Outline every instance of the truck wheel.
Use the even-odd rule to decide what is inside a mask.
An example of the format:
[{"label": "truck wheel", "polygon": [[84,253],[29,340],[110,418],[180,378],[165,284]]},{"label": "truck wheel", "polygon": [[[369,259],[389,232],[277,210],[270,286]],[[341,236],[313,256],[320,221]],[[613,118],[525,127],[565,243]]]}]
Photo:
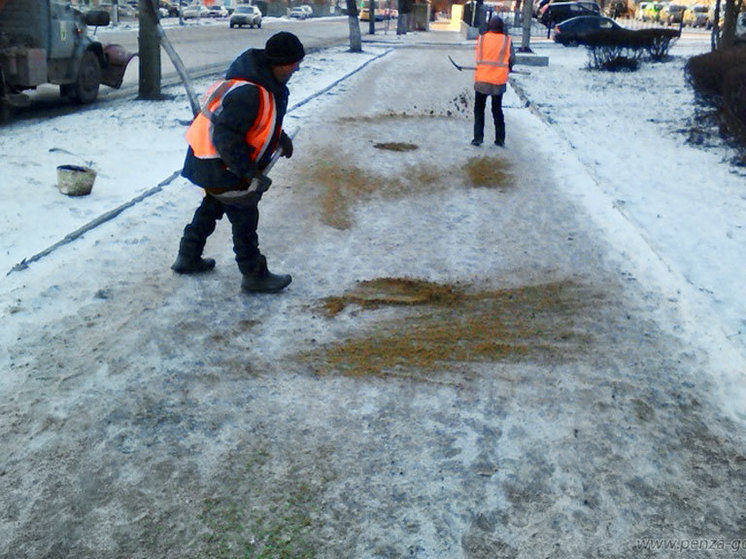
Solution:
[{"label": "truck wheel", "polygon": [[94,53],[90,51],[86,51],[81,60],[77,80],[71,89],[71,97],[77,102],[83,104],[91,104],[97,99],[101,78],[101,68],[98,59]]},{"label": "truck wheel", "polygon": [[8,122],[10,120],[11,112],[11,108],[9,103],[5,99],[0,99],[0,124]]},{"label": "truck wheel", "polygon": [[8,121],[10,116],[10,105],[6,97],[6,92],[5,81],[3,71],[0,67],[0,123],[4,123]]}]

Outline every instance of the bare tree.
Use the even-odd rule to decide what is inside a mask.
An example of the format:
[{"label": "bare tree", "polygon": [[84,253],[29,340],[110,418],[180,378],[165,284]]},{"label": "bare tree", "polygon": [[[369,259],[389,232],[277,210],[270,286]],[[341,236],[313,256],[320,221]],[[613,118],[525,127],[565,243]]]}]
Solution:
[{"label": "bare tree", "polygon": [[161,99],[161,70],[160,45],[157,30],[158,22],[156,12],[150,0],[142,0],[139,4],[138,16],[139,30],[138,38],[139,42],[139,99]]},{"label": "bare tree", "polygon": [[350,52],[362,52],[362,42],[358,16],[358,12],[356,2],[355,0],[346,0],[346,4],[347,8],[349,29],[350,47]]},{"label": "bare tree", "polygon": [[714,21],[712,35],[712,49],[715,50],[734,46],[735,42],[737,22],[737,18],[743,6],[743,0],[725,0],[725,5],[723,10],[722,27],[720,25],[721,0],[717,0],[714,15]]},{"label": "bare tree", "polygon": [[194,115],[198,114],[200,110],[199,100],[192,86],[187,70],[180,57],[172,45],[161,25],[157,13],[157,0],[139,0],[139,15],[140,33],[139,37],[140,45],[139,53],[140,59],[140,84],[139,97],[145,99],[160,99],[161,75],[161,69],[160,47],[163,47],[169,56],[183,83]]}]

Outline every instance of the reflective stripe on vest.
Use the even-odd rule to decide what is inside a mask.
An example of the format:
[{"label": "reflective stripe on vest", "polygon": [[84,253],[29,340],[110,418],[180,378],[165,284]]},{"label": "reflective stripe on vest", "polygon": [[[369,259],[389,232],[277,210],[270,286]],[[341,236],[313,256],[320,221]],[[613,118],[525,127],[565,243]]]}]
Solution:
[{"label": "reflective stripe on vest", "polygon": [[186,133],[186,138],[196,157],[202,159],[214,159],[221,158],[212,140],[214,118],[223,110],[222,102],[226,95],[238,87],[251,86],[256,87],[259,92],[259,109],[256,119],[246,134],[245,141],[254,149],[251,157],[253,162],[258,162],[268,149],[272,141],[277,115],[274,96],[264,87],[246,80],[221,80],[212,85],[204,97],[201,111],[193,121]]},{"label": "reflective stripe on vest", "polygon": [[507,83],[509,70],[511,38],[507,35],[490,32],[480,36],[478,39],[476,49],[476,59],[477,67],[475,75],[475,81],[502,85]]}]

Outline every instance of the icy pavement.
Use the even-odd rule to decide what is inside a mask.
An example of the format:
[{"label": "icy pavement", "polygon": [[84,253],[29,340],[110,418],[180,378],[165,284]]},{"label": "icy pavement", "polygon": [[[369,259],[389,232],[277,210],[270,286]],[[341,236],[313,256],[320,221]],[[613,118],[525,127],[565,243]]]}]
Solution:
[{"label": "icy pavement", "polygon": [[[17,557],[504,557],[660,557],[659,548],[688,549],[687,557],[715,557],[723,552],[698,546],[704,539],[736,555],[743,549],[744,438],[737,391],[742,385],[740,354],[696,321],[700,307],[636,226],[619,211],[578,152],[510,92],[506,97],[508,148],[471,148],[471,75],[455,72],[446,55],[470,56],[468,47],[427,45],[394,50],[292,113],[287,125],[299,128],[295,156],[273,169],[273,186],[262,203],[260,241],[273,270],[293,273],[292,286],[279,296],[241,296],[227,223],[220,222],[205,251],[218,260],[215,272],[199,277],[174,276],[169,269],[182,230],[201,194],[180,178],[102,225],[3,280],[0,424],[0,556]],[[116,175],[127,181],[139,172],[166,179],[181,162],[184,96],[157,107],[133,103],[110,115],[108,134],[133,155]],[[12,184],[34,192],[22,210],[29,236],[98,202],[97,196],[116,196],[115,180],[102,180],[89,200],[62,199],[48,170],[56,160],[33,166],[22,154],[43,156],[57,141],[41,134],[10,160],[31,166],[43,180]],[[114,174],[114,160],[95,152],[104,179]],[[155,186],[147,177],[129,184],[131,195]],[[300,74],[290,101],[306,97]],[[91,144],[63,146],[84,156]],[[157,117],[161,126],[142,127]]]}]

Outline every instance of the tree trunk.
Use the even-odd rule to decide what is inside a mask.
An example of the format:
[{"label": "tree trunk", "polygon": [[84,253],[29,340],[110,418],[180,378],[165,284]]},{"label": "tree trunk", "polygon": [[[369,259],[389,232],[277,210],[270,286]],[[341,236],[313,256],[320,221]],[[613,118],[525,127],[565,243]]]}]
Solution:
[{"label": "tree trunk", "polygon": [[719,48],[720,36],[719,29],[720,31],[720,13],[721,1],[717,0],[716,1],[713,14],[713,18],[711,34],[711,50],[714,51]]},{"label": "tree trunk", "polygon": [[402,35],[406,34],[409,28],[411,8],[411,2],[408,0],[398,0],[397,5],[398,12],[397,27],[397,35]]},{"label": "tree trunk", "polygon": [[141,9],[138,10],[139,30],[139,99],[160,99],[161,75],[160,43],[157,31],[157,16],[150,4],[150,0],[140,0],[139,4]]},{"label": "tree trunk", "polygon": [[736,33],[737,22],[737,18],[742,6],[742,0],[726,0],[725,6],[725,10],[720,43],[720,48],[728,48],[734,46]]},{"label": "tree trunk", "polygon": [[400,10],[397,19],[397,35],[402,35],[407,34],[408,20],[408,14],[402,13]]},{"label": "tree trunk", "polygon": [[521,47],[519,48],[519,52],[527,53],[531,53],[530,43],[532,19],[532,13],[533,3],[529,1],[524,0],[522,7],[522,38]]},{"label": "tree trunk", "polygon": [[358,16],[357,6],[355,0],[346,0],[348,16],[350,47],[350,52],[362,52],[362,42]]}]

